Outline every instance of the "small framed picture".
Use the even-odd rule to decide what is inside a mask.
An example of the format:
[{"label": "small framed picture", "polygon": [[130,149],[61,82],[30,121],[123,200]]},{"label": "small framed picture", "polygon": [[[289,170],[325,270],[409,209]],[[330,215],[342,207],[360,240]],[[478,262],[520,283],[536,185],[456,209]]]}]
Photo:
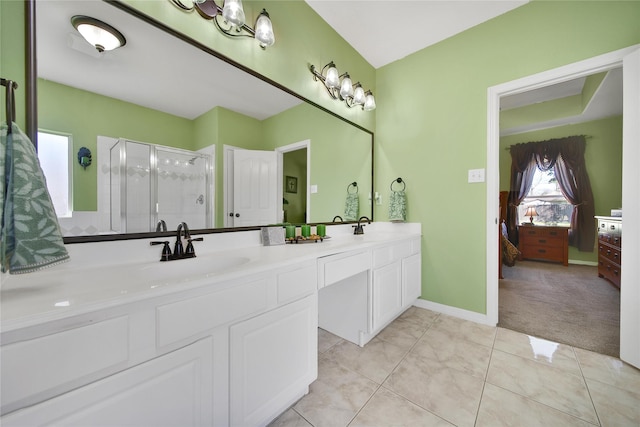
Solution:
[{"label": "small framed picture", "polygon": [[287,176],[286,175],[286,179],[285,183],[286,187],[286,192],[289,193],[297,193],[297,177]]}]

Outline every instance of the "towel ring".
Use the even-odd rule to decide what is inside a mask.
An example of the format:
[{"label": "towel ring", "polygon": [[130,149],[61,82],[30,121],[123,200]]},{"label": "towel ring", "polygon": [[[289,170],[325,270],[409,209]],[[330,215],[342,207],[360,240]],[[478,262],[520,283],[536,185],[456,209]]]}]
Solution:
[{"label": "towel ring", "polygon": [[390,185],[390,187],[391,191],[395,191],[397,190],[393,190],[393,184],[397,182],[398,183],[402,183],[403,186],[401,191],[404,191],[406,188],[406,182],[403,181],[402,178],[398,177],[398,178],[392,181]]},{"label": "towel ring", "polygon": [[[358,187],[357,182],[352,182],[354,183],[349,184],[347,188],[347,193],[350,194],[357,194],[358,192]],[[349,191],[351,186],[355,187],[355,193],[352,193]]]}]

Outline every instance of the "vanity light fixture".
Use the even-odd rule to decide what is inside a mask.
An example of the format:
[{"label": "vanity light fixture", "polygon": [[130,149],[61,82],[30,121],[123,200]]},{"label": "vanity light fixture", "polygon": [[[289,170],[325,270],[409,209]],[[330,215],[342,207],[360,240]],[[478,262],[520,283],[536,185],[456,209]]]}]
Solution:
[{"label": "vanity light fixture", "polygon": [[126,44],[126,39],[117,29],[97,19],[82,15],[76,15],[71,18],[71,24],[82,36],[88,43],[95,47],[98,52],[110,51],[123,46]]},{"label": "vanity light fixture", "polygon": [[314,65],[309,66],[312,73],[314,81],[321,81],[330,96],[334,99],[342,101],[350,108],[360,106],[366,111],[373,111],[376,107],[375,99],[371,90],[365,91],[359,82],[353,84],[350,75],[346,72],[340,75],[333,61],[331,61],[318,71]]},{"label": "vanity light fixture", "polygon": [[193,0],[193,6],[187,6],[180,0],[169,0],[176,6],[185,11],[191,11],[195,9],[202,18],[213,21],[216,27],[224,34],[231,37],[247,37],[254,38],[258,41],[261,48],[263,49],[274,44],[275,40],[272,23],[266,9],[263,9],[256,20],[255,29],[245,23],[246,16],[242,4],[242,0],[225,0],[222,8],[213,0]]}]

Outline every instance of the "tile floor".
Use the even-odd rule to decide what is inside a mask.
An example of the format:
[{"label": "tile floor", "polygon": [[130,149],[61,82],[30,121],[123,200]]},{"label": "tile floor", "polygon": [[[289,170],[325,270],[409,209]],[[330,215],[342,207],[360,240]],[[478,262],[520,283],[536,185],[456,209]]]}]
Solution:
[{"label": "tile floor", "polygon": [[505,329],[482,325],[418,308],[413,306],[363,348],[357,346],[323,330],[319,330],[319,377],[310,387],[310,392],[273,422],[271,426],[321,427],[360,426],[590,426],[640,426],[640,371],[614,358],[532,337]]}]

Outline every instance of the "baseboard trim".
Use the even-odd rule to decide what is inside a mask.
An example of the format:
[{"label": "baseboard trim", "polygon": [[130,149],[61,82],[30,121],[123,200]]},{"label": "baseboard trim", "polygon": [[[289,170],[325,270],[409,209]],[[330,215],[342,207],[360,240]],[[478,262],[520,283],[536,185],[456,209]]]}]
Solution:
[{"label": "baseboard trim", "polygon": [[589,261],[577,260],[573,260],[569,259],[568,262],[569,264],[578,265],[582,265],[598,267],[598,263],[597,262]]},{"label": "baseboard trim", "polygon": [[422,299],[417,299],[413,305],[417,307],[426,309],[459,318],[490,326],[496,326],[496,323],[491,323],[487,315],[463,309],[442,304]]}]

